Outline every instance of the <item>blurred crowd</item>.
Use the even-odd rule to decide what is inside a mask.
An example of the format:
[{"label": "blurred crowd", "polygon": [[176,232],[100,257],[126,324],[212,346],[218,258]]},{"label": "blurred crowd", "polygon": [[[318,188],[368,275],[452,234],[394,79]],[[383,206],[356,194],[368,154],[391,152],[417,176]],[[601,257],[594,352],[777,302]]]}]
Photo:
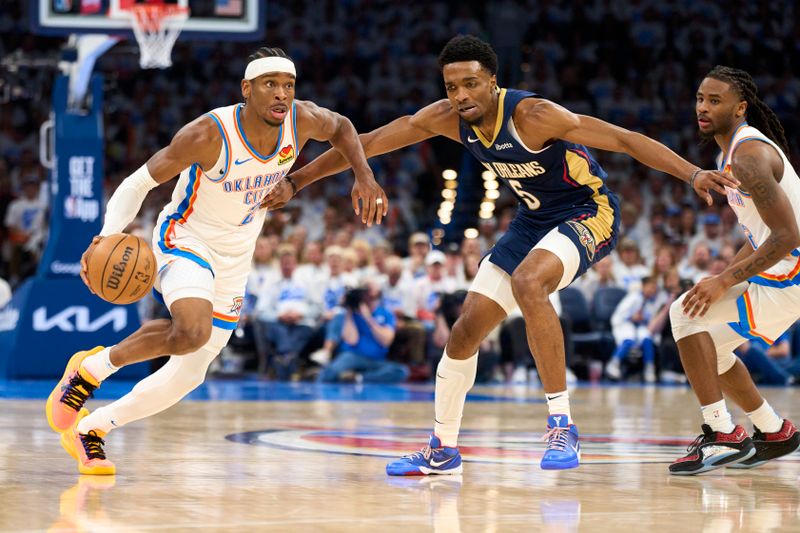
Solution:
[{"label": "blurred crowd", "polygon": [[[119,45],[99,59],[96,69],[106,77],[106,193],[163,146],[180,126],[211,109],[240,101],[239,81],[251,50],[264,44],[283,47],[298,65],[297,98],[313,100],[350,118],[359,131],[367,131],[444,96],[436,58],[443,44],[456,33],[475,33],[491,42],[500,56],[499,85],[536,91],[576,112],[591,114],[653,137],[695,163],[711,168],[715,149],[697,142],[693,92],[705,73],[717,63],[747,69],[756,78],[762,99],[777,113],[786,130],[793,161],[798,162],[797,110],[800,82],[794,77],[800,33],[795,4],[788,1],[704,1],[606,0],[419,3],[373,0],[268,2],[268,34],[266,43],[178,42],[173,52],[173,67],[163,71],[141,71],[130,47]],[[288,379],[358,379],[391,381],[428,378],[483,253],[503,234],[514,214],[514,202],[507,190],[499,197],[494,219],[475,221],[479,236],[468,239],[445,231],[441,244],[431,245],[444,168],[460,166],[462,149],[452,142],[434,140],[371,160],[375,174],[390,198],[390,213],[384,224],[367,228],[356,222],[350,206],[348,172],[311,186],[267,222],[257,248],[242,321],[220,371],[250,369]],[[581,378],[641,376],[645,380],[682,381],[664,307],[690,283],[723,270],[744,241],[734,215],[720,197],[711,208],[700,203],[685,184],[636,163],[628,156],[595,151],[623,205],[619,249],[561,295],[570,367]],[[4,73],[0,111],[0,219],[3,223],[0,274],[13,287],[33,273],[47,235],[46,173],[35,158],[39,125],[47,118],[53,71],[45,69],[22,69],[12,77]],[[511,317],[483,345],[481,380],[535,380],[519,317]],[[0,6],[0,55],[52,56],[65,40],[27,34],[28,8],[24,2]],[[793,354],[799,348],[789,335],[774,347],[744,346],[740,355],[757,362],[761,379],[790,384],[794,379]],[[151,192],[132,230],[147,234],[173,189],[169,184]],[[300,154],[299,166],[326,147],[312,143]],[[577,321],[575,301],[592,312]],[[154,303],[144,311],[149,317],[159,312]],[[599,333],[604,342],[586,342]]]}]

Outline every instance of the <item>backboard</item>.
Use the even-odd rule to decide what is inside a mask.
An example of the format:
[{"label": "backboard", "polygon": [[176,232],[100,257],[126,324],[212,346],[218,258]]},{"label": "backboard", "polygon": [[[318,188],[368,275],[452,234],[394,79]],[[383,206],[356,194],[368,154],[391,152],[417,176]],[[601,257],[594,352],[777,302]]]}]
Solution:
[{"label": "backboard", "polygon": [[[263,36],[266,16],[266,0],[163,0],[163,3],[175,3],[189,7],[190,13],[179,39],[210,40],[257,40]],[[103,33],[127,36],[132,35],[129,21],[108,15],[122,0],[30,0],[32,32],[36,34],[62,36],[77,33]],[[137,2],[142,0],[129,0]]]}]

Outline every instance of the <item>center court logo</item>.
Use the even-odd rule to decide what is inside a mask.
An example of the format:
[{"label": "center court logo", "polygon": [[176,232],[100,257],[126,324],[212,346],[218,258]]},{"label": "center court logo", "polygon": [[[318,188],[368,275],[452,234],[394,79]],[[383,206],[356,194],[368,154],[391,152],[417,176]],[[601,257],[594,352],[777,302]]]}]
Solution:
[{"label": "center court logo", "polygon": [[[272,429],[227,435],[227,439],[234,442],[297,451],[395,458],[419,448],[428,440],[428,432],[421,429],[397,428],[367,428],[352,430],[299,427]],[[589,435],[581,435],[581,463],[586,464],[669,463],[679,456],[683,455],[690,439],[665,436]],[[545,450],[539,433],[465,431],[459,437],[459,448],[462,455],[468,462],[525,465],[537,464]]]}]

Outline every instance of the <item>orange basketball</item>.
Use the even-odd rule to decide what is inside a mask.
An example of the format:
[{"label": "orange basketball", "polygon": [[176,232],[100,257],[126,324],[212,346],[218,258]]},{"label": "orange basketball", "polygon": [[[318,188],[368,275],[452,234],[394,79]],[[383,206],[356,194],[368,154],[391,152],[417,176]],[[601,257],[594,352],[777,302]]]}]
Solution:
[{"label": "orange basketball", "polygon": [[155,280],[156,268],[156,260],[152,251],[144,239],[132,235],[119,233],[105,237],[97,244],[87,260],[87,276],[91,289],[103,299],[111,303],[120,304],[128,304],[142,299],[152,287]]}]

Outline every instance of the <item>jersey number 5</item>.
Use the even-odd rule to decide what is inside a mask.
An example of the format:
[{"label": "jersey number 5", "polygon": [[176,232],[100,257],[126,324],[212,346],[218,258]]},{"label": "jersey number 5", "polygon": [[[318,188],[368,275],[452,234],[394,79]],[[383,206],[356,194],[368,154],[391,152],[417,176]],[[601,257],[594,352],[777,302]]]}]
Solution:
[{"label": "jersey number 5", "polygon": [[511,179],[507,179],[508,183],[520,200],[521,198],[530,210],[537,210],[541,205],[540,200],[534,195],[529,192],[524,190],[523,186],[519,180]]}]

